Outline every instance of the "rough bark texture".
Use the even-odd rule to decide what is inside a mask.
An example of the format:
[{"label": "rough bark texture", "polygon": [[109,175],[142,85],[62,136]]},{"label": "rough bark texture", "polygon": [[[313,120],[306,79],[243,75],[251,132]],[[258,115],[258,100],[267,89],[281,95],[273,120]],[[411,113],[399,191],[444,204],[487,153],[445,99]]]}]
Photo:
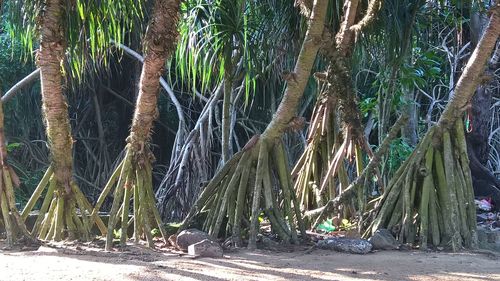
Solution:
[{"label": "rough bark texture", "polygon": [[329,1],[323,0],[316,0],[313,7],[315,6],[319,7],[313,11],[310,18],[309,28],[304,39],[299,56],[295,65],[294,74],[295,79],[290,79],[287,84],[287,88],[283,96],[283,98],[272,120],[262,135],[260,139],[274,139],[280,137],[290,122],[295,117],[299,102],[303,95],[306,86],[309,79],[311,70],[315,60],[317,52],[321,46],[325,15]]},{"label": "rough bark texture", "polygon": [[41,85],[42,91],[43,111],[45,118],[47,134],[52,158],[51,160],[58,188],[63,188],[67,194],[71,193],[72,171],[72,143],[71,130],[68,115],[68,106],[63,95],[62,82],[63,77],[62,74],[61,66],[64,59],[65,43],[62,18],[63,14],[63,0],[47,0],[42,17],[41,30],[41,39],[38,64],[41,71]]},{"label": "rough bark texture", "polygon": [[353,31],[350,28],[354,25],[357,12],[357,9],[359,1],[357,0],[352,0],[344,2],[344,19],[341,26],[340,30],[337,35],[336,38],[337,43],[340,53],[344,58],[347,54],[352,48]]},{"label": "rough bark texture", "polygon": [[[491,53],[494,48],[500,32],[500,17],[499,13],[500,7],[497,3],[491,10],[490,22],[486,28],[483,36],[478,45],[472,54],[457,83],[447,106],[440,118],[437,125],[441,129],[448,129],[452,127],[461,114],[466,108],[467,103],[469,102],[474,94],[484,72],[486,64],[490,57]],[[436,134],[437,138],[440,134]]]},{"label": "rough bark texture", "polygon": [[[489,157],[490,147],[488,141],[490,130],[489,122],[490,122],[492,112],[490,108],[492,104],[492,97],[495,93],[495,85],[497,81],[493,78],[477,88],[474,96],[471,101],[471,110],[469,111],[470,125],[467,136],[467,142],[469,146],[469,153],[473,152],[482,165],[486,165]],[[475,47],[483,33],[484,29],[488,22],[488,18],[484,15],[475,12],[471,17],[471,45]],[[487,71],[487,75],[491,75],[491,72],[494,72],[498,66],[494,61],[490,60]],[[499,53],[499,48],[497,48],[496,53]]]},{"label": "rough bark texture", "polygon": [[131,145],[131,149],[135,152],[143,152],[144,146],[149,139],[154,120],[158,117],[157,104],[157,100],[160,86],[159,81],[165,67],[165,61],[174,50],[178,32],[176,28],[178,19],[179,8],[180,0],[163,1],[157,0],[154,5],[152,17],[144,41],[145,56],[139,84],[139,94],[137,100],[131,131],[128,141]]},{"label": "rough bark texture", "polygon": [[410,156],[395,173],[384,193],[375,206],[376,214],[365,236],[381,228],[391,229],[400,242],[412,244],[418,242],[421,249],[426,249],[429,245],[449,247],[453,252],[465,247],[474,249],[477,245],[477,227],[472,184],[472,180],[463,125],[460,117],[481,81],[481,76],[499,35],[500,31],[500,6],[497,5],[490,10],[490,21],[478,45],[471,56],[457,83],[454,93],[446,107],[436,126],[431,127]]},{"label": "rough bark texture", "polygon": [[[127,140],[128,144],[125,156],[105,186],[92,212],[92,217],[94,218],[111,189],[116,183],[112,207],[110,213],[108,225],[105,249],[110,251],[113,246],[113,234],[116,224],[121,220],[121,233],[120,242],[122,246],[126,246],[130,210],[133,209],[134,239],[136,243],[145,235],[149,247],[154,247],[151,231],[154,227],[158,227],[166,243],[168,237],[156,206],[152,184],[152,162],[154,158],[148,146],[154,120],[158,117],[157,104],[161,76],[167,59],[174,50],[178,34],[177,25],[179,14],[180,0],[155,0],[151,17],[144,40],[144,47],[145,53],[139,86],[139,91],[130,134]],[[131,209],[131,201],[134,202]]]},{"label": "rough bark texture", "polygon": [[[298,225],[303,237],[307,236],[303,226],[301,213],[295,198],[287,165],[286,153],[280,139],[287,128],[293,128],[297,124],[296,113],[298,104],[303,95],[306,86],[318,51],[321,45],[328,1],[324,0],[315,0],[311,13],[305,38],[293,72],[286,75],[287,87],[280,104],[273,118],[261,136],[256,135],[245,145],[241,151],[233,155],[205,187],[178,230],[188,227],[196,215],[200,215],[203,210],[207,210],[203,228],[213,237],[217,237],[224,233],[231,233],[234,244],[238,247],[242,245],[242,239],[243,223],[249,227],[248,249],[256,249],[257,235],[260,228],[259,217],[263,210],[271,224],[272,230],[284,241],[298,243],[298,237],[296,227]],[[278,175],[278,184],[272,184],[272,174]],[[250,209],[247,202],[252,202]],[[227,217],[227,223],[223,223]],[[298,219],[296,224],[294,218]]]}]

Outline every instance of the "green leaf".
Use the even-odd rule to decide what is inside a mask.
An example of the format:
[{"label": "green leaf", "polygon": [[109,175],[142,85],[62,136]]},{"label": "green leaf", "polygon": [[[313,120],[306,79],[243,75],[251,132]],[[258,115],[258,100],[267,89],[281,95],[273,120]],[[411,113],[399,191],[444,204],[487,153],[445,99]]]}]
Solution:
[{"label": "green leaf", "polygon": [[328,233],[335,231],[336,229],[335,225],[333,225],[332,219],[327,219],[322,223],[317,226],[318,231],[319,230],[322,230]]},{"label": "green leaf", "polygon": [[11,143],[7,145],[7,151],[10,152],[17,148],[21,146],[21,143]]}]

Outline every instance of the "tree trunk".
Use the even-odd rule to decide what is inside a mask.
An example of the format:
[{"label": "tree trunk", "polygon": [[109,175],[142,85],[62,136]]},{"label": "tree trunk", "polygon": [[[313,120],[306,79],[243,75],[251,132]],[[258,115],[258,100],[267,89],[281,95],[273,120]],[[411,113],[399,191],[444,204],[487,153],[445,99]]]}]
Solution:
[{"label": "tree trunk", "polygon": [[180,0],[163,1],[167,3],[158,3],[162,1],[156,0],[154,10],[150,24],[144,40],[144,47],[145,53],[143,66],[139,83],[139,93],[136,104],[130,135],[128,141],[131,145],[132,150],[137,153],[143,151],[144,146],[149,139],[153,125],[153,121],[158,117],[157,104],[160,77],[164,71],[166,60],[174,50],[177,34],[176,29],[179,10],[178,8]]},{"label": "tree trunk", "polygon": [[405,141],[413,147],[417,146],[418,140],[418,136],[417,132],[418,126],[418,117],[416,104],[414,101],[415,95],[413,91],[407,90],[404,96],[405,101],[407,104],[403,107],[407,110],[409,117],[408,121],[406,125],[402,130],[402,135]]},{"label": "tree trunk", "polygon": [[[194,217],[204,209],[209,210],[203,227],[214,237],[218,237],[222,228],[223,220],[227,218],[226,232],[231,232],[235,246],[241,246],[241,223],[250,221],[249,239],[248,248],[254,249],[259,228],[259,217],[262,209],[271,223],[272,229],[284,241],[298,242],[294,216],[304,237],[306,232],[302,223],[301,214],[295,198],[289,174],[286,153],[282,144],[281,137],[287,128],[293,128],[297,122],[296,113],[298,105],[308,81],[318,51],[321,45],[328,0],[315,0],[309,21],[308,27],[294,71],[286,75],[287,87],[280,104],[273,118],[261,136],[253,136],[241,151],[235,154],[220,170],[208,184],[200,195],[182,224],[181,230],[189,226]],[[272,176],[275,172],[279,176],[274,186]],[[251,207],[246,202],[252,202]]]},{"label": "tree trunk", "polygon": [[309,26],[296,63],[295,68],[290,78],[287,82],[287,87],[282,100],[271,121],[262,135],[262,139],[275,139],[280,137],[290,122],[295,117],[299,102],[302,97],[309,78],[318,51],[321,46],[322,40],[322,35],[324,27],[325,12],[327,9],[328,1],[322,0],[315,0],[313,6],[313,11],[310,19]]},{"label": "tree trunk", "polygon": [[[498,67],[495,57],[500,57],[500,43],[497,43],[497,47],[489,63],[488,67],[486,83],[478,87],[474,96],[471,101],[471,107],[468,111],[467,116],[469,125],[466,137],[472,177],[475,196],[487,196],[492,198],[495,205],[500,204],[500,181],[487,169],[487,163],[489,159],[490,149],[489,139],[490,133],[490,125],[492,113],[491,106],[493,102],[492,97],[496,95],[495,91],[498,92],[496,85],[498,81],[492,74]],[[471,42],[473,46],[476,46],[488,22],[488,18],[485,16],[476,12],[471,17]]]},{"label": "tree trunk", "polygon": [[[63,94],[63,72],[61,68],[65,59],[65,43],[63,22],[64,4],[62,0],[46,0],[41,20],[41,39],[37,62],[40,68],[43,108],[48,141],[51,154],[51,165],[35,190],[22,213],[22,219],[26,219],[44,189],[48,186],[47,192],[32,230],[32,235],[48,240],[79,239],[87,240],[89,236],[89,229],[86,211],[90,212],[91,208],[89,203],[74,182],[72,177],[73,169],[72,146],[73,142],[68,114],[68,107]],[[102,221],[98,219],[98,225],[102,231],[104,230]],[[77,213],[76,208],[80,208],[80,217]]]},{"label": "tree trunk", "polygon": [[231,155],[231,114],[233,105],[231,103],[233,99],[232,97],[233,83],[233,74],[232,68],[233,64],[232,59],[232,43],[225,52],[225,63],[224,86],[223,106],[222,119],[222,164],[226,163],[229,159]]},{"label": "tree trunk", "polygon": [[411,155],[401,166],[392,178],[383,195],[377,203],[375,217],[369,229],[371,233],[380,228],[390,229],[401,242],[411,244],[418,241],[422,250],[427,248],[429,243],[450,247],[454,252],[464,247],[473,248],[477,246],[476,221],[471,174],[465,139],[463,124],[460,118],[477,87],[481,82],[485,67],[500,33],[500,5],[496,5],[490,11],[491,15],[489,23],[478,45],[472,54],[458,81],[454,92],[436,125],[429,130]]},{"label": "tree trunk", "polygon": [[60,192],[71,193],[72,171],[72,146],[73,142],[71,132],[68,115],[68,108],[67,103],[63,94],[62,86],[63,78],[61,66],[65,56],[65,42],[62,18],[64,12],[62,0],[47,0],[42,18],[41,39],[38,64],[41,71],[41,83],[43,107],[48,140],[52,157],[51,161],[58,189],[61,188]]},{"label": "tree trunk", "polygon": [[481,83],[481,78],[484,72],[487,63],[496,44],[500,31],[500,18],[499,14],[500,4],[496,4],[491,10],[492,15],[489,23],[485,30],[484,34],[471,56],[461,75],[459,80],[456,85],[448,104],[447,105],[439,120],[437,125],[441,130],[446,129],[450,129],[466,108],[468,103],[474,95],[476,87]]},{"label": "tree trunk", "polygon": [[[301,209],[310,210],[314,208],[322,208],[325,202],[333,200],[349,186],[350,179],[347,173],[350,169],[349,165],[356,168],[356,174],[359,178],[363,170],[363,151],[372,158],[372,152],[365,137],[357,98],[352,80],[352,74],[350,64],[354,42],[355,31],[359,32],[364,25],[354,28],[357,11],[358,1],[346,1],[344,5],[344,19],[339,31],[335,36],[336,41],[325,45],[322,52],[327,65],[325,72],[315,74],[319,87],[324,89],[318,96],[309,127],[308,144],[301,158],[297,163],[292,172],[295,182],[294,188],[301,205]],[[356,185],[357,204],[353,204],[356,200],[350,200],[339,212],[339,216],[348,219],[357,212],[362,213],[366,200],[365,181]],[[366,17],[375,17],[374,7],[373,1],[364,18],[357,23],[367,22]],[[307,213],[310,219],[319,212],[312,211]],[[354,163],[347,164],[350,158],[355,158]],[[337,120],[341,121],[339,125]]]},{"label": "tree trunk", "polygon": [[95,219],[102,204],[113,186],[117,182],[114,193],[114,197],[107,229],[106,250],[111,250],[113,245],[113,237],[116,224],[120,221],[120,242],[124,246],[127,240],[127,231],[132,221],[129,222],[129,212],[131,199],[133,199],[133,210],[134,238],[137,243],[144,234],[150,247],[154,247],[151,230],[154,226],[158,227],[165,241],[167,239],[165,230],[155,203],[155,199],[152,184],[152,164],[154,157],[148,146],[151,135],[154,120],[158,117],[157,104],[161,76],[164,70],[166,61],[174,50],[178,33],[177,28],[180,0],[155,0],[151,17],[144,40],[145,55],[139,85],[139,91],[130,134],[127,140],[128,144],[124,158],[111,177],[101,194],[92,213],[92,218]]}]

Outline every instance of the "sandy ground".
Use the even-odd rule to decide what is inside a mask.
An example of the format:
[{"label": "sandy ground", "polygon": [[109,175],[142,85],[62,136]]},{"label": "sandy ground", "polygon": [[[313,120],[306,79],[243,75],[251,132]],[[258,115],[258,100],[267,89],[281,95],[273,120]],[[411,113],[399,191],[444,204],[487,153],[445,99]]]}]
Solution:
[{"label": "sandy ground", "polygon": [[455,254],[445,253],[438,253],[386,251],[362,255],[343,254],[324,250],[315,250],[309,253],[303,249],[292,252],[273,252],[261,250],[250,252],[243,250],[229,253],[222,259],[202,258],[195,259],[170,252],[156,252],[140,247],[129,247],[123,252],[106,253],[96,249],[84,249],[78,246],[58,248],[53,246],[41,246],[37,251],[17,252],[0,250],[0,280],[18,281],[25,280],[35,281],[56,280],[209,280],[217,281],[228,280],[350,280],[475,280],[500,280],[500,261],[480,254],[462,253]]}]

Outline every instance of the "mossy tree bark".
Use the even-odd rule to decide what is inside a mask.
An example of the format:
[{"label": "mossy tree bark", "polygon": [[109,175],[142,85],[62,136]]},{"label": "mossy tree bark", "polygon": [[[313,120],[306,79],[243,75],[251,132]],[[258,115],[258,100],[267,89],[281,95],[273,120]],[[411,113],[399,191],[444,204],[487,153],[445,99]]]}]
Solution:
[{"label": "mossy tree bark", "polygon": [[472,184],[463,125],[460,119],[481,80],[487,62],[500,34],[500,4],[495,4],[490,11],[490,21],[480,41],[468,61],[444,111],[436,125],[429,130],[411,155],[402,165],[391,180],[377,207],[378,211],[366,236],[380,228],[391,229],[401,242],[412,244],[418,242],[421,248],[426,248],[431,244],[436,246],[440,245],[448,247],[455,251],[463,247],[475,247],[477,242],[476,231],[476,218]]},{"label": "mossy tree bark", "polygon": [[[63,16],[65,3],[61,0],[46,0],[40,26],[41,40],[37,63],[41,72],[41,81],[43,108],[48,141],[51,154],[51,165],[30,199],[22,214],[23,220],[26,218],[47,185],[48,189],[32,231],[33,235],[41,239],[52,239],[58,241],[66,238],[71,239],[89,239],[89,227],[87,213],[90,214],[91,208],[90,204],[85,198],[73,180],[72,138],[68,114],[68,107],[63,92],[63,73],[61,68],[65,59],[65,45]],[[78,207],[80,216],[76,214]]]},{"label": "mossy tree bark", "polygon": [[271,223],[272,230],[279,235],[282,240],[298,243],[298,236],[296,230],[297,223],[305,237],[305,230],[302,223],[301,214],[295,198],[288,169],[288,161],[286,153],[283,147],[281,137],[287,129],[295,127],[301,123],[299,118],[295,118],[297,108],[306,86],[318,51],[321,45],[328,1],[324,0],[315,0],[309,18],[308,27],[296,65],[287,82],[287,86],[281,102],[272,120],[263,133],[252,138],[241,151],[235,154],[221,169],[204,189],[184,221],[181,229],[188,227],[193,217],[203,212],[208,212],[204,227],[213,237],[218,237],[221,232],[223,221],[227,221],[225,232],[232,235],[233,241],[236,246],[241,246],[244,225],[249,231],[249,237],[248,248],[252,249],[256,247],[257,234],[259,230],[259,220],[262,210]]},{"label": "mossy tree bark", "polygon": [[[149,246],[154,247],[151,230],[157,225],[166,243],[166,233],[156,206],[152,185],[152,164],[154,158],[149,148],[149,142],[154,120],[158,117],[157,102],[160,78],[164,70],[166,61],[174,50],[178,33],[177,28],[180,0],[155,0],[151,17],[144,40],[145,56],[139,86],[139,91],[130,134],[127,140],[127,145],[124,158],[114,172],[100,196],[92,213],[92,220],[96,217],[97,213],[109,192],[115,185],[114,197],[107,229],[106,250],[111,250],[113,245],[113,236],[116,225],[120,220],[120,243],[125,246],[127,238],[127,231],[132,222],[134,226],[134,239],[137,243],[144,235]],[[129,219],[130,209],[133,209],[133,218]]]}]

